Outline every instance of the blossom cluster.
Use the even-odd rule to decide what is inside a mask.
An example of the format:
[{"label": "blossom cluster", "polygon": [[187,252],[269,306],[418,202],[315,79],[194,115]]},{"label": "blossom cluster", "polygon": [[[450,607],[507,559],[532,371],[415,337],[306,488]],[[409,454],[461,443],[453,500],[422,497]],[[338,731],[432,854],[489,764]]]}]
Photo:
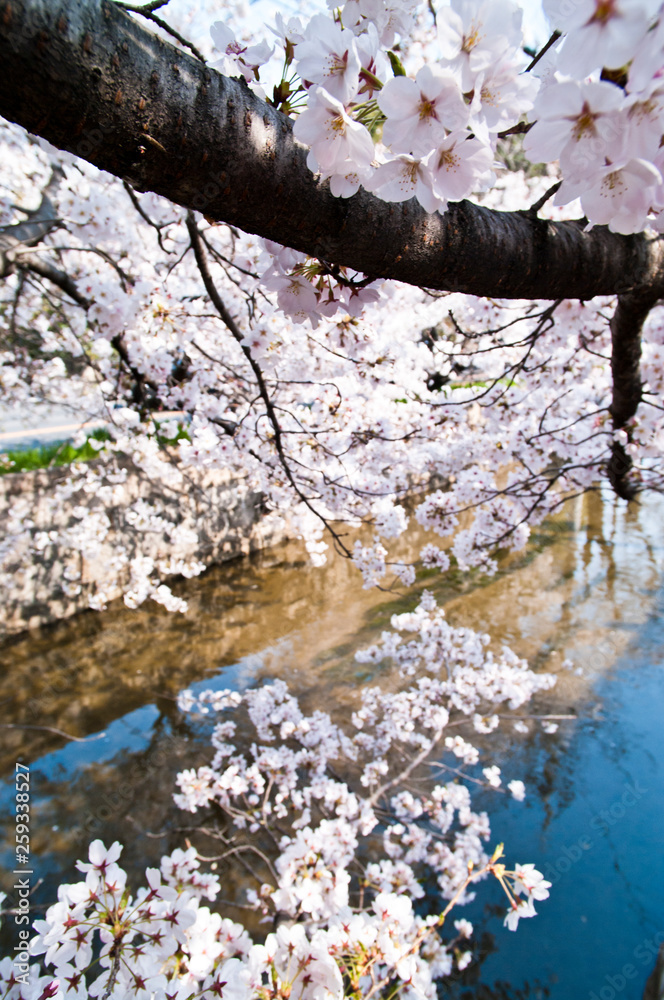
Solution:
[{"label": "blossom cluster", "polygon": [[[495,569],[496,549],[523,547],[531,530],[567,496],[591,487],[606,466],[614,440],[623,444],[642,488],[661,485],[658,459],[662,448],[661,310],[653,310],[645,333],[643,401],[637,415],[619,432],[611,428],[610,338],[605,316],[611,300],[555,304],[477,301],[455,293],[438,298],[388,282],[380,283],[274,244],[196,219],[215,285],[236,328],[233,336],[205,302],[183,211],[150,194],[139,195],[73,157],[30,141],[9,124],[1,132],[3,162],[9,163],[0,192],[0,224],[11,227],[48,192],[59,227],[44,238],[40,253],[69,276],[88,304],[80,305],[38,275],[10,274],[0,287],[0,307],[18,338],[37,345],[36,351],[2,349],[0,379],[6,406],[22,411],[43,400],[56,401],[79,419],[105,419],[111,435],[96,469],[74,468],[52,497],[54,512],[75,500],[72,522],[64,528],[22,496],[13,501],[0,548],[0,583],[12,592],[39,559],[62,558],[62,595],[101,610],[117,592],[134,608],[149,597],[178,612],[187,604],[168,587],[167,575],[201,573],[204,529],[183,523],[191,491],[204,498],[206,470],[228,470],[260,497],[273,520],[287,518],[316,563],[324,562],[333,524],[370,525],[373,536],[333,543],[355,561],[367,586],[409,585],[421,569]],[[371,178],[383,177],[406,159],[424,161],[427,142],[455,163],[458,142],[469,154],[478,142],[494,156],[499,131],[522,117],[527,93],[535,103],[525,144],[552,143],[537,156],[559,156],[563,179],[558,199],[588,170],[595,183],[612,159],[607,142],[643,156],[659,144],[658,4],[577,4],[574,24],[563,6],[548,11],[565,35],[528,74],[520,72],[520,14],[510,0],[487,4],[466,0],[441,8],[434,31],[429,14],[410,5],[352,1],[336,14],[317,14],[310,23],[279,17],[267,48],[225,22],[213,32],[227,72],[242,72],[256,89],[271,47],[285,46],[287,74],[274,87],[301,129],[327,100],[339,102],[353,123],[350,133],[372,139]],[[563,78],[557,62],[590,32],[598,33],[603,67],[619,57],[627,40],[641,55],[631,61],[626,78]],[[497,180],[481,197],[487,207],[515,210],[540,200],[558,177],[556,170],[529,180],[493,167]],[[121,509],[128,464],[167,495],[182,497],[182,517],[169,515],[162,505],[139,500]],[[322,174],[346,160],[332,155],[343,129],[333,128],[311,146]],[[415,562],[404,562],[398,544],[409,523],[428,532]],[[212,4],[175,24],[202,45]],[[413,504],[410,520],[401,514],[404,495],[433,482],[446,486]],[[485,82],[506,63],[504,97],[489,99]],[[180,423],[166,433],[150,413],[178,410]],[[116,529],[134,535],[136,544],[107,551]],[[172,558],[156,557],[151,541],[168,538]],[[561,207],[546,204],[540,214],[561,218]],[[540,95],[535,97],[531,73],[541,73]],[[633,197],[643,198],[651,187],[639,181]],[[104,579],[93,573],[94,561],[103,562]],[[625,196],[619,211],[633,212]]]},{"label": "blossom cluster", "polygon": [[[471,788],[502,790],[502,770],[495,764],[478,769],[487,748],[486,736],[501,725],[496,710],[501,705],[514,712],[554,682],[550,675],[534,673],[507,648],[492,654],[486,636],[452,626],[427,592],[413,612],[395,616],[379,645],[357,654],[360,662],[391,660],[402,680],[392,690],[366,689],[348,725],[337,724],[320,709],[307,714],[280,680],[241,693],[232,690],[182,691],[179,709],[213,719],[211,763],[179,773],[175,801],[185,811],[202,815],[201,825],[220,842],[219,862],[233,864],[240,853],[253,885],[246,891],[248,905],[277,927],[256,944],[246,928],[211,908],[220,895],[220,875],[203,869],[196,848],[178,849],[145,872],[146,885],[133,894],[120,864],[121,844],[91,843],[88,861],[77,863],[85,881],[60,886],[58,900],[35,925],[30,955],[44,958],[18,979],[9,958],[0,961],[0,995],[7,999],[104,997],[108,1000],[189,1000],[222,996],[240,1000],[335,1000],[395,996],[436,998],[435,981],[472,962],[472,924],[461,917],[448,932],[448,914],[473,898],[473,884],[492,875],[503,886],[509,903],[504,923],[514,931],[520,919],[535,916],[535,902],[548,898],[549,884],[532,863],[506,868],[501,844],[489,854],[484,848],[491,835],[487,813],[473,808]],[[423,913],[424,886],[434,879],[440,900],[433,912]],[[518,802],[526,795],[522,781],[513,778],[506,786]]]},{"label": "blossom cluster", "polygon": [[[284,110],[297,114],[293,134],[309,148],[308,167],[329,182],[333,195],[348,198],[362,186],[387,201],[398,202],[415,197],[427,212],[445,212],[450,201],[458,201],[494,185],[498,136],[516,128],[527,131],[523,148],[533,163],[559,161],[563,182],[555,202],[564,206],[579,199],[590,224],[608,224],[613,231],[632,234],[649,225],[664,228],[664,162],[660,148],[664,125],[664,91],[661,80],[664,38],[663,7],[655,0],[607,2],[584,0],[571,4],[548,0],[543,6],[559,38],[540,60],[528,62],[523,52],[521,9],[511,0],[452,0],[437,11],[435,30],[412,3],[398,6],[387,0],[365,5],[352,0],[329,14],[317,14],[305,24],[295,18],[273,30],[286,51],[286,72],[274,91]],[[227,29],[218,21],[212,30],[215,39]],[[259,79],[261,62],[253,62],[250,74]],[[269,60],[273,48],[264,48],[263,63]]]},{"label": "blossom cluster", "polygon": [[[373,533],[342,542],[370,586],[408,585],[422,568],[494,570],[496,548],[521,548],[533,527],[556,508],[562,496],[589,488],[601,474],[612,446],[609,299],[555,305],[475,300],[456,293],[437,298],[387,281],[378,291],[352,279],[350,287],[321,272],[307,277],[308,263],[289,250],[197,221],[210,255],[211,274],[242,338],[239,343],[203,299],[183,212],[150,194],[140,196],[138,215],[122,183],[101,179],[93,168],[27,142],[16,128],[6,125],[1,132],[5,160],[22,165],[21,183],[10,173],[2,199],[2,224],[13,224],[17,198],[36,208],[52,168],[64,177],[51,195],[70,244],[65,253],[58,231],[44,239],[44,255],[53,254],[91,301],[87,310],[39,281],[11,276],[0,285],[0,307],[25,337],[37,338],[39,349],[29,356],[5,349],[0,357],[0,379],[6,404],[20,412],[43,400],[57,401],[79,419],[106,419],[110,435],[97,465],[73,467],[48,501],[35,506],[25,494],[13,499],[0,545],[0,580],[8,595],[55,551],[63,564],[62,592],[98,610],[119,592],[133,608],[150,597],[179,612],[187,605],[168,588],[167,575],[200,573],[206,526],[184,518],[191,493],[205,497],[207,471],[227,471],[261,497],[271,519],[286,518],[316,564],[324,561],[334,524],[368,525]],[[662,442],[661,309],[654,309],[644,337],[644,403],[622,435],[643,488],[658,484]],[[484,200],[490,207],[515,209],[539,198],[553,178],[505,174]],[[129,466],[166,497],[180,497],[175,519],[162,502],[121,503]],[[404,564],[400,540],[417,525],[426,531],[417,561]],[[415,499],[406,517],[403,497],[433,482],[445,485]],[[156,556],[152,541],[168,538],[173,558]],[[293,285],[300,287],[304,314],[291,318],[283,310],[295,311]],[[108,551],[116,529],[136,542]],[[270,397],[271,415],[256,382],[257,368]],[[67,506],[74,513],[64,528],[54,515]],[[179,411],[178,419],[161,423],[158,410]],[[124,361],[113,346],[120,338],[124,346]]]},{"label": "blossom cluster", "polygon": [[[436,36],[426,38],[427,61],[409,78],[394,47],[403,51],[414,32],[427,36],[416,2],[397,4],[390,0],[370,4],[351,0],[331,14],[315,14],[306,25],[296,18],[273,29],[285,46],[287,72],[273,91],[285,110],[298,112],[294,127],[294,136],[309,147],[308,167],[328,181],[333,195],[346,198],[354,194],[361,185],[384,200],[399,202],[415,197],[427,211],[445,211],[450,200],[458,200],[490,186],[495,179],[493,164],[498,134],[516,124],[531,109],[538,86],[537,78],[521,73],[526,63],[521,51],[521,12],[511,0],[456,1],[438,11]],[[213,27],[213,39],[224,29],[219,21]]]},{"label": "blossom cluster", "polygon": [[561,206],[579,198],[583,211],[592,224],[608,224],[612,232],[637,233],[649,225],[660,232],[664,226],[664,161],[660,150],[664,123],[664,91],[661,74],[663,64],[664,16],[662,5],[652,0],[603,4],[587,1],[570,6],[549,0],[544,4],[553,26],[563,34],[545,67],[546,78],[531,115],[535,123],[525,139],[524,150],[533,161],[559,160],[564,181],[555,198]]}]

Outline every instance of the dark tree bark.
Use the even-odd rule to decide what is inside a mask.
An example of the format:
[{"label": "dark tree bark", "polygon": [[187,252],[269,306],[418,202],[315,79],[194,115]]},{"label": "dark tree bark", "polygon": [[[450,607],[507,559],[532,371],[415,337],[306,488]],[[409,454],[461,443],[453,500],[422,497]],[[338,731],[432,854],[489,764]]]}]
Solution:
[{"label": "dark tree bark", "polygon": [[[656,292],[647,289],[640,292],[635,292],[619,296],[617,305],[610,323],[612,342],[612,354],[611,363],[613,390],[610,411],[615,429],[626,429],[629,442],[630,437],[629,422],[635,415],[641,400],[642,388],[640,373],[641,345],[641,331],[650,310],[656,303],[658,296]],[[630,476],[632,469],[632,461],[623,444],[614,440],[607,468],[608,477],[617,495],[625,499],[633,499],[638,491],[638,484]]]},{"label": "dark tree bark", "polygon": [[108,0],[0,0],[0,113],[53,143],[128,181],[139,190],[151,190],[183,206],[337,264],[350,266],[371,276],[393,278],[424,287],[508,298],[586,298],[647,287],[658,292],[664,286],[663,245],[642,235],[622,237],[600,226],[585,234],[581,223],[541,221],[534,212],[496,212],[461,201],[443,216],[425,213],[414,200],[404,204],[388,204],[363,191],[348,200],[337,199],[306,169],[306,150],[292,138],[291,120],[254,96],[242,81],[224,78],[191,56],[162,40]]}]

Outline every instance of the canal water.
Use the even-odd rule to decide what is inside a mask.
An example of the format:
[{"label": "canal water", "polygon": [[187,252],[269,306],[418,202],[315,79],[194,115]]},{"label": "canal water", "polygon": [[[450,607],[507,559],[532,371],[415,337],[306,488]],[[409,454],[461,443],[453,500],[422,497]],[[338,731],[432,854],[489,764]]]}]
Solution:
[{"label": "canal water", "polygon": [[[529,789],[525,803],[495,794],[480,802],[491,816],[492,842],[505,841],[508,861],[534,862],[554,884],[536,919],[522,921],[516,934],[503,928],[504,903],[498,886],[482,883],[475,902],[461,913],[475,923],[475,961],[457,978],[441,986],[441,997],[480,1000],[550,997],[554,1000],[640,998],[664,931],[664,502],[652,497],[629,507],[611,497],[594,494],[575,500],[535,535],[527,551],[504,559],[495,578],[423,572],[413,593],[402,595],[363,590],[358,574],[345,560],[333,558],[323,570],[311,568],[302,549],[294,543],[212,570],[178,590],[190,602],[187,615],[175,617],[152,605],[131,612],[118,603],[103,614],[89,613],[10,641],[2,649],[0,763],[5,780],[0,789],[0,889],[11,886],[13,835],[13,770],[17,759],[30,764],[32,776],[32,847],[39,884],[32,900],[35,914],[55,897],[58,882],[76,880],[74,864],[94,837],[124,842],[123,860],[137,884],[143,869],[193,835],[191,814],[181,814],[170,801],[176,772],[209,761],[206,728],[176,711],[175,699],[182,688],[244,687],[282,676],[309,710],[319,706],[338,716],[351,713],[361,684],[390,683],[390,667],[356,664],[353,653],[374,641],[395,611],[410,609],[424,586],[435,593],[452,623],[488,632],[496,643],[506,642],[536,668],[557,674],[557,685],[529,707],[533,714],[566,716],[552,733],[535,717],[524,734],[507,730],[490,744],[505,775],[522,777]],[[242,918],[229,904],[241,898],[242,874],[229,871],[223,879],[230,917]],[[403,543],[401,558],[421,545],[421,537]]]}]

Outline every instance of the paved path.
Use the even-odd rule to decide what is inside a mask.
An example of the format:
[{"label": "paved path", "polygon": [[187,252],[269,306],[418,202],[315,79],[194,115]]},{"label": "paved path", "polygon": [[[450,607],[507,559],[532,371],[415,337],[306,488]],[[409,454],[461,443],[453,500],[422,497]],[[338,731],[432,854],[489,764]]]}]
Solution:
[{"label": "paved path", "polygon": [[15,445],[19,447],[34,442],[45,442],[51,440],[66,440],[72,437],[81,429],[92,430],[96,428],[106,426],[107,421],[102,419],[74,423],[51,425],[21,430],[13,430],[0,433],[0,449],[5,449]]},{"label": "paved path", "polygon": [[[8,422],[18,425],[13,429],[0,433],[0,452],[16,447],[26,447],[50,442],[70,440],[82,429],[90,432],[95,429],[107,426],[109,421],[102,418],[97,418],[70,422],[47,422],[41,426],[24,428],[20,426],[21,422],[17,419],[13,419]],[[175,418],[185,418],[184,411],[165,411],[154,414],[160,421]]]}]

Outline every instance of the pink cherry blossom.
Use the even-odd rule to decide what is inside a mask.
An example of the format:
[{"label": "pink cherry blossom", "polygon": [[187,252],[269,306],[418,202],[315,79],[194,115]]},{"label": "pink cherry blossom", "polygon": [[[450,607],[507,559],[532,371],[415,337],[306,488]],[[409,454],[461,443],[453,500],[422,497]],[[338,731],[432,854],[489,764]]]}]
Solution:
[{"label": "pink cherry blossom", "polygon": [[537,120],[524,139],[524,150],[534,162],[547,162],[558,159],[565,176],[571,178],[590,175],[593,171],[604,166],[607,160],[616,160],[621,154],[625,140],[617,115],[623,104],[623,91],[608,82],[580,82],[571,80],[553,84],[541,92],[536,101],[532,116]]},{"label": "pink cherry blossom", "polygon": [[601,67],[618,68],[628,63],[634,50],[645,37],[648,27],[660,4],[654,0],[577,0],[572,4],[565,0],[544,0],[544,9],[555,28],[567,33],[558,56],[558,66],[561,71],[582,77]]},{"label": "pink cherry blossom", "polygon": [[468,137],[468,133],[456,131],[449,134],[426,159],[426,163],[431,172],[433,193],[446,206],[448,201],[460,201],[472,192],[489,186],[495,177],[492,170],[494,156],[490,148],[484,145],[477,139]]},{"label": "pink cherry blossom", "polygon": [[424,160],[404,154],[393,158],[380,165],[369,180],[363,185],[385,201],[402,202],[415,197],[426,211],[433,212],[440,208],[444,210],[447,203],[433,192],[431,170]]},{"label": "pink cherry blossom", "polygon": [[277,298],[280,308],[288,315],[302,320],[307,318],[316,311],[317,299],[316,293],[311,283],[304,277],[300,275],[284,275],[274,275],[265,283],[265,287],[277,291]]},{"label": "pink cherry blossom", "polygon": [[259,68],[269,61],[275,48],[265,41],[251,46],[244,45],[237,40],[232,30],[224,22],[218,21],[211,26],[210,33],[216,49],[223,53],[223,58],[214,64],[218,70],[226,75],[237,75],[238,71],[249,82],[255,79]]},{"label": "pink cherry blossom", "polygon": [[643,159],[630,159],[623,163],[609,164],[589,178],[576,182],[566,181],[557,194],[556,203],[564,204],[579,196],[584,211],[593,223],[608,225],[612,231],[627,234],[642,230],[646,226],[649,213],[656,202],[659,188],[662,183],[662,175],[655,165]]},{"label": "pink cherry blossom", "polygon": [[447,131],[464,128],[468,121],[469,111],[463,99],[456,77],[448,70],[438,69],[427,64],[420,69],[415,80],[400,76],[389,80],[377,98],[379,106],[387,118],[383,128],[383,142],[396,153],[406,153],[416,156],[424,155],[444,137]]},{"label": "pink cherry blossom", "polygon": [[522,11],[510,0],[451,0],[450,6],[441,6],[437,14],[438,38],[441,52],[448,66],[460,76],[461,88],[465,93],[473,90],[477,74],[485,71],[505,50],[519,48],[521,41],[521,25]]},{"label": "pink cherry blossom", "polygon": [[351,118],[341,102],[334,98],[323,87],[316,87],[311,90],[307,107],[297,119],[294,125],[293,132],[296,138],[311,147],[311,152],[319,168],[329,174],[346,172],[348,163],[363,169],[370,164],[374,156],[374,147],[370,134],[364,126]]},{"label": "pink cherry blossom", "polygon": [[359,82],[360,63],[355,37],[351,31],[342,28],[325,14],[318,14],[311,19],[305,31],[304,40],[295,46],[295,63],[298,73],[304,82],[321,85],[329,95],[345,104],[354,98]]}]

